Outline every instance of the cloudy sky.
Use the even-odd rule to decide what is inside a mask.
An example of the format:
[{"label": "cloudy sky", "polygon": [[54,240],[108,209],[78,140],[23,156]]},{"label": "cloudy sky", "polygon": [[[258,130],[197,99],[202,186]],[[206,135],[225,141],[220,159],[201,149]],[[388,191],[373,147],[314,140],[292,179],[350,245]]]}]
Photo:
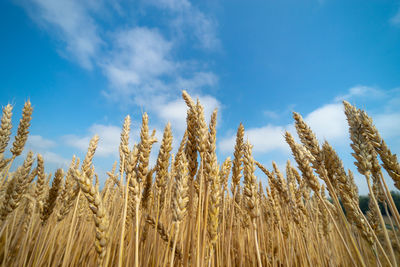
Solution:
[{"label": "cloudy sky", "polygon": [[[150,127],[156,129],[159,140],[165,124],[170,121],[178,143],[185,127],[186,107],[180,96],[184,88],[194,97],[198,97],[206,107],[206,117],[215,108],[219,108],[218,139],[218,153],[221,161],[232,153],[236,129],[240,122],[244,123],[248,139],[254,144],[255,158],[270,168],[273,159],[282,167],[291,154],[283,138],[283,130],[293,131],[291,111],[300,112],[314,130],[321,141],[328,140],[339,152],[347,168],[354,169],[350,152],[347,127],[341,102],[345,99],[367,110],[394,153],[400,152],[400,2],[385,0],[327,0],[237,1],[205,0],[201,1],[175,0],[97,1],[59,0],[0,0],[0,104],[14,103],[14,126],[18,123],[24,101],[30,99],[34,106],[34,114],[28,148],[45,155],[48,171],[67,165],[73,154],[83,156],[91,137],[97,133],[100,137],[100,145],[96,155],[96,170],[101,174],[110,169],[118,154],[119,134],[124,117],[129,113],[133,119],[132,141],[137,143],[142,111],[150,114]],[[356,176],[361,193],[367,193],[366,185],[362,177]]]}]

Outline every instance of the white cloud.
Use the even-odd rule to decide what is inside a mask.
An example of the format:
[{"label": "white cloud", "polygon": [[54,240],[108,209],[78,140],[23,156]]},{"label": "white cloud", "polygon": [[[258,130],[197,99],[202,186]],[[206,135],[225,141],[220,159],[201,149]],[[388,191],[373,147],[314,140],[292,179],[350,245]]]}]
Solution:
[{"label": "white cloud", "polygon": [[[265,153],[273,151],[278,151],[289,152],[288,147],[284,139],[284,131],[289,127],[270,125],[265,125],[267,126],[256,128],[251,128],[245,131],[245,138],[248,139],[251,144],[254,145],[253,150],[256,153]],[[232,153],[235,145],[236,135],[223,139],[219,142],[218,146],[221,151],[225,153]]]},{"label": "white cloud", "polygon": [[399,136],[400,132],[400,113],[392,113],[388,114],[378,114],[374,116],[373,115],[373,120],[378,130],[381,134],[383,138],[389,138]]},{"label": "white cloud", "polygon": [[207,87],[215,86],[218,82],[218,78],[214,73],[210,72],[197,72],[193,74],[191,78],[188,78],[178,77],[176,83],[175,87],[179,89],[184,89],[197,90],[202,88]]},{"label": "white cloud", "polygon": [[90,2],[71,0],[60,0],[56,1],[48,0],[31,0],[29,1],[25,1],[25,8],[32,18],[45,28],[48,28],[56,33],[57,37],[65,44],[66,51],[76,59],[80,65],[86,68],[92,68],[92,61],[98,52],[102,42],[101,38],[99,37],[97,25],[89,14],[89,9],[95,6],[85,6],[85,4]]},{"label": "white cloud", "polygon": [[[320,141],[327,140],[331,143],[336,144],[342,144],[346,140],[348,135],[347,124],[342,105],[343,104],[328,104],[316,109],[304,117],[304,119],[314,132]],[[276,125],[268,124],[268,125],[261,127],[250,128],[246,130],[246,135],[251,143],[254,145],[253,151],[260,153],[268,153],[274,151],[278,151],[289,154],[289,148],[284,139],[284,132],[288,131],[295,135],[295,129],[293,124],[285,125]],[[219,143],[219,147],[222,152],[232,152],[235,144],[235,135],[222,139]]]},{"label": "white cloud", "polygon": [[259,128],[253,128],[246,131],[246,135],[250,142],[250,143],[254,145],[253,152],[267,152],[275,150],[278,150],[286,152],[288,151],[288,147],[284,139],[284,135],[285,127],[269,125]]},{"label": "white cloud", "polygon": [[56,153],[50,151],[46,151],[42,153],[45,163],[49,163],[53,164],[56,168],[65,168],[69,166],[70,160],[67,159],[63,157]]},{"label": "white cloud", "polygon": [[265,116],[271,119],[275,119],[279,118],[279,116],[277,112],[270,110],[264,110],[263,113]]},{"label": "white cloud", "polygon": [[99,137],[98,147],[96,150],[96,155],[102,157],[106,157],[111,155],[115,156],[118,155],[119,142],[121,130],[121,127],[109,125],[94,124],[88,129],[89,134],[85,136],[81,137],[74,135],[67,135],[63,138],[66,144],[73,147],[77,148],[83,152],[87,151],[91,139],[96,133]]},{"label": "white cloud", "polygon": [[169,121],[174,129],[175,130],[177,130],[181,132],[185,130],[186,122],[186,117],[187,107],[185,103],[185,102],[180,99],[179,99],[172,101],[165,104],[157,107],[158,116],[159,116],[166,121]]},{"label": "white cloud", "polygon": [[161,8],[165,8],[176,11],[180,11],[185,10],[191,8],[191,5],[189,1],[185,0],[149,0],[148,3],[152,4]]},{"label": "white cloud", "polygon": [[[67,135],[63,137],[65,144],[71,147],[74,147],[78,149],[82,152],[86,153],[89,143],[93,136],[97,134],[99,137],[99,141],[98,146],[96,150],[96,156],[103,157],[111,157],[109,156],[117,157],[119,153],[120,136],[122,129],[122,121],[121,126],[109,125],[98,124],[94,124],[87,129],[87,134],[82,136],[74,135]],[[139,143],[140,139],[140,128],[141,122],[132,121],[131,126],[131,130],[129,142],[130,147],[133,147],[133,145]],[[156,137],[158,141],[154,146],[154,148],[158,148],[160,141],[161,143],[163,132],[163,127],[153,126],[150,121],[149,127],[150,135],[155,128],[156,132],[155,138]]]},{"label": "white cloud", "polygon": [[183,26],[188,20],[190,25],[193,27],[195,35],[200,42],[202,46],[207,49],[215,49],[220,46],[220,42],[216,35],[216,22],[206,17],[203,13],[196,9],[192,9],[187,15],[187,18],[182,19],[176,21],[179,27]]},{"label": "white cloud", "polygon": [[169,102],[173,101],[170,96],[180,94],[181,89],[185,89],[200,92],[203,88],[215,86],[218,82],[218,78],[214,73],[207,71],[200,71],[192,70],[193,66],[189,66],[184,62],[174,60],[172,49],[174,46],[174,42],[165,39],[157,29],[151,29],[143,27],[136,27],[119,33],[115,35],[113,47],[109,58],[101,65],[106,76],[111,83],[111,88],[105,94],[115,99],[125,101],[130,101],[137,105],[142,106],[149,110],[157,110],[156,106],[168,105]]},{"label": "white cloud", "polygon": [[114,46],[110,57],[103,66],[107,77],[116,88],[126,88],[131,85],[131,91],[136,91],[146,84],[151,84],[153,79],[158,79],[161,75],[166,75],[174,71],[176,67],[175,63],[170,58],[172,43],[164,39],[156,29],[151,29],[143,27],[137,27],[129,30],[119,32],[114,38]]},{"label": "white cloud", "polygon": [[35,135],[31,134],[32,135],[29,135],[24,153],[26,153],[30,150],[34,152],[35,153],[39,153],[44,157],[45,163],[51,163],[55,167],[59,168],[60,167],[64,167],[68,166],[69,160],[60,155],[56,153],[51,151],[51,150],[56,148],[57,147],[57,143],[53,140],[47,139],[39,135]]},{"label": "white cloud", "polygon": [[353,98],[367,97],[371,98],[372,97],[381,97],[385,95],[386,94],[382,91],[374,87],[359,85],[358,85],[349,89],[348,93],[344,95],[339,96],[335,98],[335,101],[349,100]]},{"label": "white cloud", "polygon": [[390,19],[390,23],[396,26],[400,26],[400,7],[399,9],[395,15]]},{"label": "white cloud", "polygon": [[[215,23],[196,7],[186,0],[160,0],[149,2],[141,2],[132,4],[144,9],[149,8],[149,4],[164,10],[163,15],[177,31],[183,31],[181,35],[172,35],[162,27],[157,27],[157,23],[150,28],[139,25],[136,17],[129,22],[125,21],[115,28],[105,28],[102,20],[110,20],[114,19],[127,20],[121,14],[124,7],[131,7],[132,3],[120,2],[64,0],[57,1],[45,0],[23,0],[22,5],[34,20],[51,33],[65,46],[60,49],[62,54],[66,52],[66,57],[76,59],[82,67],[91,69],[94,65],[99,68],[109,81],[110,87],[102,93],[111,99],[129,104],[135,104],[149,109],[148,103],[162,103],[171,101],[171,95],[176,95],[182,88],[199,91],[206,87],[215,86],[219,80],[216,75],[202,67],[199,61],[191,59],[178,59],[174,49],[178,49],[177,44],[182,38],[193,43],[201,43],[203,47],[212,48],[219,42],[216,36]],[[144,14],[137,14],[138,17]]]},{"label": "white cloud", "polygon": [[[150,28],[139,25],[136,16],[129,22],[125,21],[115,28],[105,28],[104,21],[114,17],[121,21],[125,19],[123,9],[131,4],[120,2],[64,0],[57,1],[45,0],[23,0],[22,5],[34,20],[56,37],[64,46],[60,50],[66,57],[73,58],[82,66],[89,69],[97,67],[107,79],[110,87],[102,91],[103,95],[112,100],[118,101],[120,105],[137,105],[150,113],[158,116],[158,122],[172,121],[175,135],[180,136],[185,127],[186,108],[183,100],[174,98],[184,89],[194,92],[193,97],[199,97],[205,108],[205,114],[207,122],[213,109],[221,106],[217,99],[202,92],[204,88],[212,87],[218,85],[218,77],[198,60],[178,58],[175,50],[185,41],[197,44],[206,49],[216,49],[219,45],[216,30],[216,22],[187,0],[155,0],[150,2],[134,3],[141,8],[147,8],[151,5],[162,10],[162,16],[167,19],[172,31],[168,32],[164,27],[157,27],[157,23],[153,24]],[[96,155],[105,157],[118,154],[120,127],[96,124],[91,126],[85,136],[69,135],[64,137],[64,141],[69,145],[85,152],[93,135],[98,133],[100,137],[99,144]],[[163,129],[159,123],[155,128]]]},{"label": "white cloud", "polygon": [[[338,100],[345,99],[359,99],[367,96],[381,99],[389,103],[392,99],[387,98],[389,93],[372,87],[358,85],[360,86],[351,87],[346,95],[335,98],[334,103],[324,105],[314,110],[306,115],[302,114],[305,121],[316,135],[317,139],[321,142],[325,140],[336,146],[344,147],[348,145],[349,139],[348,126],[342,103],[337,103]],[[285,125],[275,125],[269,124],[262,127],[247,128],[246,133],[250,141],[254,146],[254,152],[268,153],[274,151],[289,152],[288,147],[284,140],[283,133],[286,130],[290,132],[296,136],[295,129],[293,124]],[[394,111],[390,112],[380,110],[380,112],[371,115],[378,129],[384,138],[392,138],[398,136],[400,131],[400,114],[398,108]],[[219,143],[219,149],[225,153],[232,153],[234,148],[236,135],[232,135],[222,139]],[[397,92],[394,89],[390,92]]]},{"label": "white cloud", "polygon": [[27,142],[27,146],[29,150],[30,149],[34,151],[41,150],[46,150],[52,148],[56,146],[56,143],[53,141],[49,139],[46,139],[39,135],[29,135]]},{"label": "white cloud", "polygon": [[308,124],[315,133],[318,139],[321,141],[325,139],[329,141],[340,141],[345,139],[348,135],[348,128],[347,123],[342,104],[327,104],[315,110],[308,114],[305,118],[306,123]]},{"label": "white cloud", "polygon": [[173,19],[170,24],[177,33],[177,34],[181,35],[185,34],[182,32],[193,34],[197,39],[202,47],[206,49],[215,49],[220,47],[220,42],[217,36],[216,30],[217,26],[215,21],[210,17],[206,15],[188,1],[186,0],[151,0],[146,2],[155,6],[159,8],[168,10],[173,13]]}]

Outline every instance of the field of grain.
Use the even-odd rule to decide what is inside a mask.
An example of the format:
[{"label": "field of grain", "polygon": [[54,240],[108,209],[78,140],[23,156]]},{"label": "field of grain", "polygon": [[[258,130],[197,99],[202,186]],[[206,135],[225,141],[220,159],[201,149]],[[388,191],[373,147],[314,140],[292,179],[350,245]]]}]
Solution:
[{"label": "field of grain", "polygon": [[[295,126],[301,143],[297,143],[290,133],[284,133],[296,163],[287,162],[286,169],[281,171],[274,162],[269,170],[252,156],[252,145],[244,139],[245,130],[243,124],[239,124],[233,158],[218,159],[216,151],[217,109],[213,113],[208,126],[205,121],[203,106],[183,91],[183,100],[187,105],[187,128],[176,154],[172,154],[172,125],[166,124],[162,140],[156,140],[154,132],[150,134],[147,113],[143,114],[139,140],[129,140],[131,119],[126,116],[122,129],[119,149],[121,158],[107,174],[109,178],[101,185],[93,161],[99,136],[92,137],[84,160],[73,157],[68,170],[59,169],[52,175],[44,172],[46,163],[41,155],[29,151],[22,165],[11,168],[16,157],[21,156],[28,137],[32,110],[30,101],[26,102],[11,151],[11,158],[6,158],[4,153],[10,141],[12,106],[8,105],[3,108],[0,133],[0,259],[2,266],[244,266],[397,266],[400,261],[400,245],[399,240],[400,218],[382,173],[393,179],[396,187],[400,190],[400,164],[381,137],[372,120],[365,112],[344,101],[344,109],[348,122],[353,154],[358,171],[365,177],[370,193],[369,210],[365,217],[359,206],[358,190],[351,172],[344,169],[342,162],[331,144],[319,142],[300,114],[294,113]],[[150,166],[149,160],[152,147],[156,141],[161,144],[155,166]],[[256,167],[262,170],[268,182],[268,186],[255,176]],[[377,203],[381,203],[392,215],[384,220]]]}]

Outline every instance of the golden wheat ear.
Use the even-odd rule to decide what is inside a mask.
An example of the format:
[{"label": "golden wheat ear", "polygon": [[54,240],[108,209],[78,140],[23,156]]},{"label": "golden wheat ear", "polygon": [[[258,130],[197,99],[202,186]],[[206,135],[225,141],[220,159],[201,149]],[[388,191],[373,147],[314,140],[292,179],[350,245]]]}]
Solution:
[{"label": "golden wheat ear", "polygon": [[30,123],[33,110],[32,105],[31,107],[31,102],[28,100],[25,104],[22,113],[23,113],[18,127],[17,134],[15,137],[15,140],[11,149],[14,158],[15,157],[19,156],[22,152],[24,148],[26,142],[28,138],[29,132]]},{"label": "golden wheat ear", "polygon": [[3,108],[3,114],[1,119],[0,134],[0,154],[4,153],[10,139],[12,126],[12,120],[11,122],[12,116],[12,110],[13,108],[11,104],[9,104]]}]

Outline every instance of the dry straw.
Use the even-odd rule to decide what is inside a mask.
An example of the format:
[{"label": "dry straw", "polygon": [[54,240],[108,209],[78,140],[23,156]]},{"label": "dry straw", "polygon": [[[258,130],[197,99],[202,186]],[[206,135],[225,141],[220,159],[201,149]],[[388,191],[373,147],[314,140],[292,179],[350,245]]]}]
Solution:
[{"label": "dry straw", "polygon": [[[10,158],[4,153],[10,138],[12,106],[8,105],[3,108],[0,131],[0,263],[4,266],[256,266],[398,266],[400,217],[386,182],[386,171],[397,187],[399,183],[399,164],[395,155],[389,148],[367,114],[346,102],[344,103],[356,167],[365,176],[370,192],[369,210],[365,216],[360,209],[358,191],[353,173],[347,169],[332,145],[327,142],[319,143],[317,137],[298,112],[293,114],[295,127],[300,143],[289,132],[284,135],[296,162],[296,167],[287,161],[284,173],[278,168],[279,164],[258,161],[254,158],[252,145],[244,140],[245,132],[243,124],[239,124],[231,158],[219,159],[217,135],[217,110],[213,112],[208,127],[205,121],[204,106],[183,90],[182,95],[187,108],[185,133],[177,147],[173,148],[172,124],[166,124],[159,151],[152,151],[156,139],[154,130],[150,133],[148,115],[143,113],[138,145],[129,145],[131,116],[125,118],[120,136],[119,159],[106,174],[107,180],[100,171],[110,166],[92,163],[100,139],[97,135],[92,138],[82,165],[75,156],[65,173],[60,169],[53,175],[45,172],[51,166],[41,155],[37,155],[37,166],[33,164],[35,159],[32,151],[26,154],[25,160],[13,160],[19,155],[25,155],[23,149],[28,137],[32,108],[29,101],[25,104]],[[259,167],[265,175],[256,178],[255,166]],[[390,216],[383,217],[378,202]],[[158,155],[154,165],[149,155]],[[325,187],[330,196],[325,196]],[[273,166],[269,171],[265,166]]]}]

